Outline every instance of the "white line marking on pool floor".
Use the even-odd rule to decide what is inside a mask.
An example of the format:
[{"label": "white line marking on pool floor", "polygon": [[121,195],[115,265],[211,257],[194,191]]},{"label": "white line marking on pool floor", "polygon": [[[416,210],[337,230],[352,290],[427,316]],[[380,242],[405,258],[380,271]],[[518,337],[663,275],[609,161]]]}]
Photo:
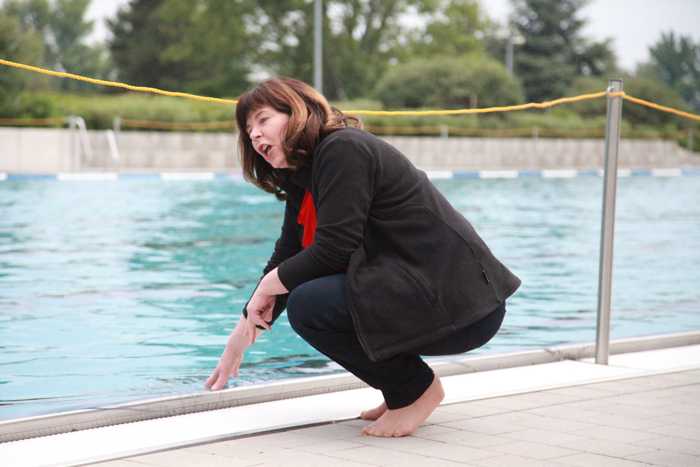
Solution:
[{"label": "white line marking on pool floor", "polygon": [[518,178],[518,170],[484,170],[479,172],[479,178],[485,179],[500,178]]},{"label": "white line marking on pool floor", "polygon": [[215,174],[212,172],[193,172],[189,173],[183,172],[176,173],[161,173],[161,179],[171,181],[194,180],[212,180],[215,178]]},{"label": "white line marking on pool floor", "polygon": [[118,174],[114,172],[95,172],[93,173],[58,173],[56,176],[57,180],[62,181],[114,181],[118,180]]}]

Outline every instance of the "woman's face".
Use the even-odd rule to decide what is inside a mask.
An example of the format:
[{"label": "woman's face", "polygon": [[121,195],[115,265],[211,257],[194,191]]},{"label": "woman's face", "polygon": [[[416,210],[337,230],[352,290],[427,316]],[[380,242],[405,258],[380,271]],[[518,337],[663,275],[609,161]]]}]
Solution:
[{"label": "woman's face", "polygon": [[276,110],[268,106],[264,106],[251,112],[246,122],[246,131],[256,152],[262,156],[273,168],[288,168],[287,160],[282,147],[283,138],[289,118],[287,114]]}]

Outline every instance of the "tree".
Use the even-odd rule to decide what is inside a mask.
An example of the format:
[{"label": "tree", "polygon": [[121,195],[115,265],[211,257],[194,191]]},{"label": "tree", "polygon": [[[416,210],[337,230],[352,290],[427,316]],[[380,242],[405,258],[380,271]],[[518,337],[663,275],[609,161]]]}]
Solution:
[{"label": "tree", "polygon": [[433,57],[437,55],[462,56],[468,54],[485,51],[482,39],[493,26],[484,15],[477,0],[439,0],[435,2],[424,2],[420,9],[425,17],[426,26],[423,30],[416,30],[404,52],[409,55],[408,59],[419,57]]},{"label": "tree", "polygon": [[[3,9],[7,14],[16,18],[24,31],[30,31],[42,38],[43,48],[41,59],[35,63],[51,68],[91,76],[101,77],[107,74],[107,62],[104,49],[101,45],[89,46],[84,43],[93,28],[93,22],[84,19],[90,0],[10,0],[4,4]],[[86,84],[68,80],[52,81],[55,86],[65,89],[86,88]]]},{"label": "tree", "polygon": [[690,36],[677,36],[671,31],[667,33],[662,33],[661,37],[649,50],[651,57],[651,75],[659,79],[679,93],[687,103],[697,111],[700,111],[700,43],[695,44]]},{"label": "tree", "polygon": [[220,95],[235,95],[247,88],[250,69],[249,51],[253,46],[245,27],[244,17],[250,5],[250,1],[212,0],[133,0],[118,11],[116,18],[107,21],[112,34],[109,46],[120,79],[139,84],[170,89],[185,89],[192,92]]},{"label": "tree", "polygon": [[515,70],[522,83],[528,100],[539,101],[562,96],[576,76],[600,76],[615,68],[615,60],[608,41],[592,42],[581,36],[581,30],[586,22],[577,15],[588,0],[512,0],[514,7],[513,25],[524,41],[515,51]]},{"label": "tree", "polygon": [[446,56],[431,58],[420,58],[392,67],[377,85],[376,95],[387,107],[441,107],[456,108],[503,105],[519,103],[522,99],[522,93],[519,83],[509,75],[503,65],[483,55],[474,55],[457,58]]},{"label": "tree", "polygon": [[[42,38],[34,31],[25,29],[17,17],[0,10],[0,56],[9,60],[24,63],[36,63],[40,61],[42,56]],[[10,117],[15,115],[20,102],[21,92],[37,82],[33,76],[23,71],[6,68],[0,72],[0,116]]]},{"label": "tree", "polygon": [[[387,64],[396,54],[396,49],[401,39],[406,37],[406,30],[401,23],[402,15],[423,2],[418,0],[354,0],[350,1],[326,0],[323,4],[324,64],[323,69],[324,81],[323,86],[324,94],[331,99],[341,99],[354,98],[367,95],[386,68]],[[311,83],[313,72],[313,1],[303,0],[259,0],[247,19],[251,22],[258,46],[257,61],[271,73],[290,76]]]}]

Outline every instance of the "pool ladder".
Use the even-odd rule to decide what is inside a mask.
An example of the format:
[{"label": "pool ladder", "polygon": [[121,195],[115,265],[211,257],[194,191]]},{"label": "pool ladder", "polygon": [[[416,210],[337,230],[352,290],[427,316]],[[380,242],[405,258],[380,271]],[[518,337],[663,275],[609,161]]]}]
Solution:
[{"label": "pool ladder", "polygon": [[[71,132],[71,149],[72,159],[71,170],[80,170],[83,165],[83,161],[93,162],[94,154],[84,118],[77,116],[68,116],[68,125]],[[105,133],[110,154],[111,160],[117,164],[120,159],[120,155],[114,130],[106,130]]]}]

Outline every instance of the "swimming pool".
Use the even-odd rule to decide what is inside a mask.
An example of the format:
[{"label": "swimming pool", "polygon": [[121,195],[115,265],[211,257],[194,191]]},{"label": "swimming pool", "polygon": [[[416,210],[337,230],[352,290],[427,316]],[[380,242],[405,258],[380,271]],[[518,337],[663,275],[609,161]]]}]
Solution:
[{"label": "swimming pool", "polygon": [[[63,182],[32,180],[5,180],[0,185],[0,420],[199,390],[218,358],[225,342],[268,257],[279,230],[283,205],[252,187],[235,180],[171,181],[129,179],[109,182]],[[436,185],[475,226],[500,259],[522,278],[524,284],[511,300],[502,331],[481,352],[500,352],[595,340],[596,303],[602,179],[594,175],[567,179],[540,178],[435,180]],[[618,189],[611,337],[618,338],[700,329],[700,177],[621,177]],[[339,371],[338,367],[313,350],[294,334],[283,314],[271,333],[263,335],[247,354],[237,385]]]}]

